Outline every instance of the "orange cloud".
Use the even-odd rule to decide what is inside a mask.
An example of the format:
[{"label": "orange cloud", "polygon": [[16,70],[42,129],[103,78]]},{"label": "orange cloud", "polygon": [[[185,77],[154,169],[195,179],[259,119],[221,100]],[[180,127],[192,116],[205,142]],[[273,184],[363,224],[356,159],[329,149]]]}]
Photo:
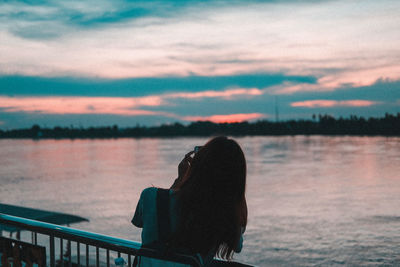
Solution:
[{"label": "orange cloud", "polygon": [[56,114],[108,114],[132,116],[141,115],[150,115],[159,114],[159,113],[151,111],[137,109],[138,107],[147,106],[158,106],[162,104],[161,98],[157,96],[150,96],[148,97],[127,98],[113,97],[17,97],[0,97],[0,108],[4,109],[5,112],[24,112],[33,113]]},{"label": "orange cloud", "polygon": [[290,104],[293,107],[304,107],[308,108],[325,107],[327,108],[332,107],[366,107],[378,104],[379,103],[374,101],[360,100],[346,100],[342,101],[330,100],[311,100],[309,101],[294,102]]},{"label": "orange cloud", "polygon": [[189,99],[201,98],[222,97],[220,98],[230,99],[236,96],[244,95],[245,96],[253,96],[262,95],[263,91],[259,89],[255,88],[246,89],[244,88],[234,88],[236,89],[231,89],[223,91],[208,91],[196,92],[190,93],[192,92],[186,92],[174,93],[165,95],[165,97],[170,98],[191,98]]},{"label": "orange cloud", "polygon": [[216,123],[231,123],[240,122],[257,119],[262,118],[267,116],[265,114],[257,113],[242,113],[240,114],[219,115],[205,116],[189,116],[183,117],[184,120],[191,121],[210,121]]}]

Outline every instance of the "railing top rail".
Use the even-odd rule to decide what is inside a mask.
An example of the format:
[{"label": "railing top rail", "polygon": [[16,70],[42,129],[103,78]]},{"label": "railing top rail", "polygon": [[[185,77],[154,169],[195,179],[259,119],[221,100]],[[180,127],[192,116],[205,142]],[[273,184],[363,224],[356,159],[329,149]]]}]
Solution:
[{"label": "railing top rail", "polygon": [[141,243],[129,240],[110,236],[102,234],[90,232],[86,231],[58,225],[34,220],[9,215],[0,213],[0,224],[2,223],[15,226],[20,228],[45,234],[57,236],[57,237],[70,238],[73,240],[77,238],[82,239],[86,239],[90,242],[93,240],[110,244],[127,247],[135,249],[140,249]]}]

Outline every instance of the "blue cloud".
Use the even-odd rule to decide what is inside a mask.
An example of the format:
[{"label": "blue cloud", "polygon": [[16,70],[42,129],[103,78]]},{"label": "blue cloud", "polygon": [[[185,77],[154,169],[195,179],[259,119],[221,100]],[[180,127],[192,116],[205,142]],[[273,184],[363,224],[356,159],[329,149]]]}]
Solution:
[{"label": "blue cloud", "polygon": [[317,78],[310,76],[287,76],[283,74],[249,74],[245,75],[223,76],[199,76],[177,77],[147,78],[138,78],[114,80],[100,79],[65,78],[60,77],[56,78],[33,77],[23,76],[0,76],[0,95],[7,95],[12,96],[16,95],[39,96],[101,96],[142,96],[167,92],[185,91],[188,92],[198,92],[206,90],[223,90],[227,88],[237,87],[250,88],[264,88],[269,86],[278,85],[284,82],[309,83],[315,83]]},{"label": "blue cloud", "polygon": [[[0,20],[5,28],[13,34],[20,37],[34,39],[47,39],[57,37],[80,28],[84,29],[98,27],[103,27],[112,24],[149,16],[163,16],[167,13],[160,8],[150,2],[127,2],[123,1],[105,2],[100,1],[96,2],[80,2],[80,6],[75,7],[71,5],[70,7],[65,3],[55,1],[13,1],[7,5],[13,7],[10,12],[1,14]],[[91,8],[93,4],[97,5],[95,9]],[[0,2],[0,9],[2,5]]]},{"label": "blue cloud", "polygon": [[69,17],[69,21],[78,24],[82,26],[91,26],[99,24],[113,23],[120,22],[131,19],[143,17],[152,13],[149,9],[141,8],[130,8],[126,10],[119,10],[115,12],[105,12],[100,15],[93,18],[85,18],[84,14],[75,14]]},{"label": "blue cloud", "polygon": [[[45,39],[57,37],[74,30],[101,27],[105,27],[108,25],[137,19],[145,17],[171,17],[177,15],[189,6],[198,5],[195,1],[92,1],[79,1],[79,6],[74,6],[73,2],[69,3],[54,1],[11,1],[13,2],[0,3],[0,9],[3,4],[15,7],[8,13],[1,13],[0,20],[7,29],[12,33],[23,38],[38,39]],[[97,8],[91,8],[94,4]]]},{"label": "blue cloud", "polygon": [[[156,1],[124,1],[120,0],[98,1],[77,1],[78,6],[73,6],[74,2],[70,2],[38,0],[20,0],[0,3],[0,8],[5,4],[15,7],[8,13],[4,13],[0,12],[0,22],[13,34],[20,37],[32,39],[46,39],[55,38],[74,30],[101,27],[107,27],[108,25],[137,19],[145,17],[176,17],[186,13],[187,9],[210,9],[227,6],[235,6],[248,5],[254,3],[297,3],[301,1],[293,0],[281,0],[259,1],[261,0],[243,1],[216,0],[198,1],[193,0],[185,1],[172,0]],[[306,2],[319,2],[321,1],[309,0]],[[92,8],[95,4],[96,8]],[[40,7],[40,11],[36,10]]]}]

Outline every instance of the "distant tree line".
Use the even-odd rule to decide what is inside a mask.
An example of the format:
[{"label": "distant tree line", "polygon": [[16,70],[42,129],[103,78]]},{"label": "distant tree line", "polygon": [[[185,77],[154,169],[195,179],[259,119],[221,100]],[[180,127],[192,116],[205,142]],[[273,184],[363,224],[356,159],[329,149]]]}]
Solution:
[{"label": "distant tree line", "polygon": [[266,120],[262,120],[254,122],[228,123],[215,123],[207,121],[200,121],[185,125],[178,123],[150,127],[142,126],[119,128],[117,125],[105,127],[94,127],[84,128],[66,127],[42,128],[38,125],[33,125],[30,129],[0,130],[0,138],[111,138],[134,137],[173,137],[196,136],[228,135],[235,136],[291,135],[348,135],[371,136],[379,135],[382,136],[400,136],[400,112],[395,115],[387,114],[380,118],[365,118],[352,115],[348,118],[341,117],[337,119],[329,115],[313,115],[312,120],[291,120],[274,122]]}]

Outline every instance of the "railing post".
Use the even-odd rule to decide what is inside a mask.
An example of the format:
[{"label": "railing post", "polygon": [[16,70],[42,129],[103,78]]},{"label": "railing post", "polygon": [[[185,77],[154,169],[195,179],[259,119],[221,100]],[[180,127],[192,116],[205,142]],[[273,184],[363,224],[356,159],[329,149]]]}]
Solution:
[{"label": "railing post", "polygon": [[110,267],[110,252],[108,248],[106,251],[106,263],[107,267]]},{"label": "railing post", "polygon": [[72,257],[71,253],[72,255],[71,250],[71,242],[69,239],[67,243],[68,261],[69,261],[68,264],[69,267],[72,267]]},{"label": "railing post", "polygon": [[90,245],[86,244],[86,267],[89,267],[89,246]]},{"label": "railing post", "polygon": [[80,267],[80,242],[77,242],[77,265]]},{"label": "railing post", "polygon": [[97,267],[101,266],[99,264],[99,247],[96,246],[96,267]]},{"label": "railing post", "polygon": [[50,235],[49,238],[50,236],[50,267],[55,267],[55,246],[54,235]]},{"label": "railing post", "polygon": [[63,247],[63,240],[60,236],[59,241],[60,239],[60,256],[61,266],[64,267],[64,262]]}]

